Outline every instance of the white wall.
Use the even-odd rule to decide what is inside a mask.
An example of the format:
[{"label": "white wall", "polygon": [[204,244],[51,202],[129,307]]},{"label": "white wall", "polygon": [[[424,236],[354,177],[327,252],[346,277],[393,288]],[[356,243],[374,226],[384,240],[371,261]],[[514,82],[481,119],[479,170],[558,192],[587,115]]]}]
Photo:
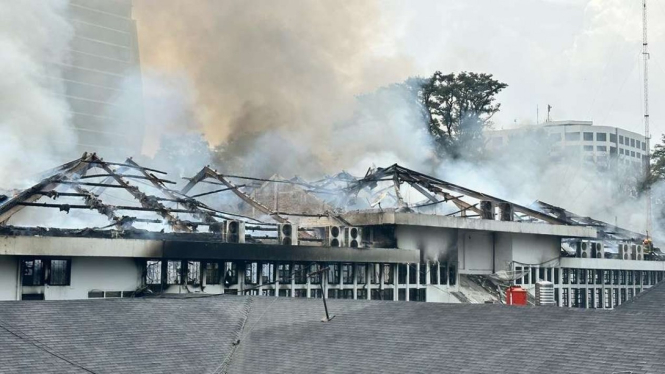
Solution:
[{"label": "white wall", "polygon": [[513,234],[512,246],[513,260],[519,262],[533,265],[538,264],[555,259],[560,257],[561,245],[559,237],[527,234]]},{"label": "white wall", "polygon": [[457,237],[457,230],[453,229],[417,226],[397,226],[395,230],[395,234],[397,241],[397,247],[401,249],[408,249],[421,250],[422,255],[425,260],[439,260],[443,261],[447,260],[454,259],[456,255]]},{"label": "white wall", "polygon": [[452,291],[457,291],[457,287],[451,287],[439,285],[428,285],[426,288],[426,298],[427,302],[455,303],[460,303],[459,299],[449,293]]},{"label": "white wall", "polygon": [[0,300],[18,300],[17,288],[18,264],[18,258],[15,256],[0,256]]},{"label": "white wall", "polygon": [[89,291],[93,290],[114,291],[132,291],[137,289],[141,284],[141,271],[140,267],[134,259],[130,258],[79,257],[73,257],[71,264],[71,281],[70,286],[45,286],[44,294],[46,300],[76,299],[87,299]]},{"label": "white wall", "polygon": [[492,256],[493,244],[492,233],[488,232],[466,231],[460,231],[458,238],[458,256],[459,270],[460,274],[488,274],[492,273]]}]

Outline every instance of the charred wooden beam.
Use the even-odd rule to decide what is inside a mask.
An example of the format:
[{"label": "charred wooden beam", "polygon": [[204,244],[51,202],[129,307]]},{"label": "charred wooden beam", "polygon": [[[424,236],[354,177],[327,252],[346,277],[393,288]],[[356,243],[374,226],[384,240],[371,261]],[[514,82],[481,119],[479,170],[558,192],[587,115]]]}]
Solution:
[{"label": "charred wooden beam", "polygon": [[[140,179],[149,180],[151,179],[145,176],[129,174],[124,174],[118,173],[117,175],[121,177],[133,179]],[[80,179],[98,178],[105,177],[112,177],[112,175],[108,174],[92,174],[90,175],[86,175],[79,178]],[[159,182],[164,183],[175,184],[177,183],[169,180],[163,179],[158,178]]]},{"label": "charred wooden beam", "polygon": [[165,175],[167,174],[166,172],[155,169],[148,168],[140,166],[136,164],[132,165],[133,164],[120,163],[110,162],[104,161],[98,158],[97,158],[93,160],[83,161],[85,162],[93,164],[106,165],[121,166],[125,168],[130,168],[140,170],[149,171]]}]

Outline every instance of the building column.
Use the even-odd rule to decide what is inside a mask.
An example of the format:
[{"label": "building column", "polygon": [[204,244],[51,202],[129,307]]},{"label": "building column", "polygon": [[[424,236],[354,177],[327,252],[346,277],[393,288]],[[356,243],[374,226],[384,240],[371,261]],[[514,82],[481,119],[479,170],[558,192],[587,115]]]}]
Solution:
[{"label": "building column", "polygon": [[407,263],[406,268],[406,295],[405,300],[408,301],[409,301],[410,281],[410,265],[412,264]]}]

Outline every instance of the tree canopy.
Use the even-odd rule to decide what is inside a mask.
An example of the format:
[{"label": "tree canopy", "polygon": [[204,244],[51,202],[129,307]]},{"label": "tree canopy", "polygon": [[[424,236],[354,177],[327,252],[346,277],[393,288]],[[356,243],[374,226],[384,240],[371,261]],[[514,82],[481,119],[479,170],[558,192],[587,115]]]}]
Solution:
[{"label": "tree canopy", "polygon": [[482,149],[482,130],[491,125],[491,117],[500,110],[500,104],[496,102],[496,95],[508,85],[493,78],[493,74],[467,72],[444,74],[437,70],[430,78],[414,78],[407,80],[406,84],[417,89],[419,99],[423,107],[425,118],[429,125],[429,130],[436,143],[438,152],[456,158],[464,154],[480,153]]}]

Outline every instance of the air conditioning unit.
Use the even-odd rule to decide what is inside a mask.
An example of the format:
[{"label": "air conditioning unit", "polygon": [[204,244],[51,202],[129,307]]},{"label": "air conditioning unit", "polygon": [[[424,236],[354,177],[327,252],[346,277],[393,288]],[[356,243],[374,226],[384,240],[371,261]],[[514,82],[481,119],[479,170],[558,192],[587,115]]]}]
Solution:
[{"label": "air conditioning unit", "polygon": [[630,259],[633,260],[637,260],[638,256],[637,258],[638,253],[637,249],[637,245],[633,244],[631,244],[630,247]]},{"label": "air conditioning unit", "polygon": [[630,259],[630,255],[629,251],[628,244],[626,244],[620,243],[618,246],[618,251],[619,259],[625,260],[629,260]]},{"label": "air conditioning unit", "polygon": [[597,258],[601,259],[604,258],[604,248],[603,243],[597,242],[599,243],[593,242],[591,244],[591,258]]},{"label": "air conditioning unit", "polygon": [[484,219],[494,220],[494,206],[492,201],[488,201],[484,200],[480,202],[481,218]]},{"label": "air conditioning unit", "polygon": [[231,220],[226,222],[226,241],[230,243],[245,243],[245,222],[236,220]]},{"label": "air conditioning unit", "polygon": [[350,227],[346,228],[346,242],[348,246],[349,247],[354,248],[358,248],[362,247],[362,229],[359,227]]},{"label": "air conditioning unit", "polygon": [[634,257],[636,261],[637,260],[644,260],[644,247],[641,245],[637,245],[636,248],[636,253],[635,251],[636,256]]},{"label": "air conditioning unit", "polygon": [[298,245],[298,226],[294,224],[288,223],[278,224],[278,236],[279,244],[288,246],[293,245]]},{"label": "air conditioning unit", "polygon": [[344,247],[344,232],[343,227],[337,226],[328,226],[325,231],[325,235],[324,244],[331,247]]},{"label": "air conditioning unit", "polygon": [[591,245],[592,243],[588,241],[582,241],[580,245],[578,253],[578,257],[585,258],[591,258]]},{"label": "air conditioning unit", "polygon": [[513,213],[514,213],[512,204],[505,202],[501,202],[503,203],[499,203],[500,216],[500,220],[503,221],[513,221],[514,215],[513,217]]},{"label": "air conditioning unit", "polygon": [[536,283],[536,305],[539,306],[556,305],[555,298],[554,285],[552,282],[544,281],[540,281]]}]

